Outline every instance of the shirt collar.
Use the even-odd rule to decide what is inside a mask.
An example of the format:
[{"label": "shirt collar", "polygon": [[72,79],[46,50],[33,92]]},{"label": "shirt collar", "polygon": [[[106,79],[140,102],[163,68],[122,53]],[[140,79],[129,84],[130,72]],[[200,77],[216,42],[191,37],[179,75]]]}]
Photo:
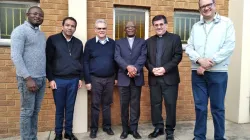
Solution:
[{"label": "shirt collar", "polygon": [[135,39],[135,35],[134,37],[127,37],[127,39],[131,39],[134,40]]},{"label": "shirt collar", "polygon": [[69,42],[71,41],[73,36],[68,40],[62,31],[62,34],[68,43]]},{"label": "shirt collar", "polygon": [[24,21],[24,24],[30,26],[32,29],[39,30],[39,27],[36,26],[35,28],[30,22],[26,21]]},{"label": "shirt collar", "polygon": [[[217,13],[216,13],[212,21],[212,22],[216,23],[220,22],[221,18],[219,14]],[[201,24],[205,24],[206,23],[203,17],[202,17],[200,21],[198,22]]]},{"label": "shirt collar", "polygon": [[[109,40],[107,36],[106,35],[105,41],[108,42],[109,42]],[[96,43],[100,40],[101,41],[96,35]]]}]

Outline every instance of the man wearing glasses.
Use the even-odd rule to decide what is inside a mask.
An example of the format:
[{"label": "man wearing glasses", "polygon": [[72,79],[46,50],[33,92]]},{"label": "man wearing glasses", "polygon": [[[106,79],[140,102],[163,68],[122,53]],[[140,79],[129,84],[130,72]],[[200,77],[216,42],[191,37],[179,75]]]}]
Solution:
[{"label": "man wearing glasses", "polygon": [[208,99],[210,97],[210,106],[214,124],[214,140],[225,140],[224,136],[225,132],[225,110],[224,103],[227,85],[228,75],[227,70],[228,72],[229,59],[233,52],[235,45],[235,32],[233,24],[231,20],[216,13],[215,0],[200,0],[199,2],[200,12],[202,16],[201,20],[194,25],[191,32],[190,37],[188,40],[188,45],[186,48],[186,52],[191,60],[192,62],[192,84],[193,94],[195,105],[196,116],[196,120],[194,132],[195,140],[206,140],[207,111]]},{"label": "man wearing glasses", "polygon": [[[140,105],[141,89],[144,84],[144,76],[143,69],[146,59],[146,52],[147,54],[146,45],[144,39],[136,37],[136,26],[134,22],[128,21],[125,27],[126,37],[116,41],[115,60],[119,66],[118,77],[118,83],[120,96],[121,116],[123,131],[120,137],[122,139],[128,138],[127,137],[130,132],[136,140],[142,138],[138,132],[137,132],[140,115]],[[129,109],[130,111],[130,117],[129,116]],[[130,118],[130,123],[128,123],[129,119]]]},{"label": "man wearing glasses", "polygon": [[115,42],[113,39],[106,37],[107,29],[107,25],[106,21],[102,19],[98,19],[95,23],[95,28],[96,36],[86,42],[84,52],[83,64],[84,72],[84,77],[87,90],[91,91],[91,127],[90,138],[96,138],[98,129],[99,116],[100,110],[100,105],[102,105],[103,125],[103,130],[109,135],[115,135],[111,128],[111,105],[113,102],[113,93],[114,83],[116,83],[115,77],[117,70],[116,63],[114,59],[115,46]]},{"label": "man wearing glasses", "polygon": [[46,83],[46,58],[45,54],[46,38],[44,33],[39,30],[39,26],[43,23],[44,15],[43,11],[40,7],[34,6],[30,8],[26,14],[28,21],[26,21],[21,25],[14,29],[11,35],[11,58],[15,66],[16,70],[18,89],[20,93],[20,101],[21,105],[20,118],[20,134],[22,140],[26,140],[37,139],[37,131],[38,115],[44,95]]},{"label": "man wearing glasses", "polygon": [[164,135],[164,124],[162,116],[162,100],[164,98],[167,117],[166,118],[165,130],[166,134],[166,140],[174,140],[174,130],[176,123],[176,105],[178,94],[178,87],[180,80],[178,68],[178,65],[182,59],[182,45],[181,41],[180,36],[167,32],[167,18],[163,15],[158,15],[153,18],[152,23],[155,30],[156,34],[148,39],[146,43],[147,47],[147,57],[146,66],[148,70],[148,79],[150,88],[150,92],[151,112],[152,123],[155,128],[153,132],[148,135],[149,138],[155,138],[160,135]]}]

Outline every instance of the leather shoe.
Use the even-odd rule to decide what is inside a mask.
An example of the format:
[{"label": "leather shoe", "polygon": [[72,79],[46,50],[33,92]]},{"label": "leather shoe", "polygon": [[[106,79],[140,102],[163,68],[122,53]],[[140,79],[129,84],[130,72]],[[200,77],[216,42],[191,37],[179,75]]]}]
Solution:
[{"label": "leather shoe", "polygon": [[77,136],[76,138],[73,133],[67,134],[69,133],[65,133],[64,136],[65,139],[74,140],[78,140]]},{"label": "leather shoe", "polygon": [[138,132],[136,131],[132,131],[131,133],[134,138],[137,139],[141,139],[142,138]]},{"label": "leather shoe", "polygon": [[90,133],[89,137],[92,138],[96,138],[97,136],[97,130],[91,130]]},{"label": "leather shoe", "polygon": [[62,134],[56,134],[55,138],[53,139],[56,140],[62,140]]},{"label": "leather shoe", "polygon": [[114,133],[111,128],[107,128],[109,129],[103,129],[103,131],[107,133],[109,135],[114,135]]},{"label": "leather shoe", "polygon": [[162,129],[157,129],[159,128],[156,129],[151,133],[148,135],[148,138],[155,138],[159,136],[159,135],[163,135],[164,134],[164,130]]},{"label": "leather shoe", "polygon": [[129,133],[125,131],[124,130],[120,136],[120,139],[126,139]]},{"label": "leather shoe", "polygon": [[166,139],[167,140],[174,140],[174,134],[167,134]]}]

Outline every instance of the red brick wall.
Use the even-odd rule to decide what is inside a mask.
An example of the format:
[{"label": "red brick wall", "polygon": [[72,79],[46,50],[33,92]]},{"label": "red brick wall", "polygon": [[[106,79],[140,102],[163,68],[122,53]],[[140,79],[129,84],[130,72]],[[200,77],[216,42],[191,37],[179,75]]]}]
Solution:
[{"label": "red brick wall", "polygon": [[[119,5],[130,5],[148,8],[150,13],[150,21],[156,14],[163,14],[167,16],[169,23],[168,31],[173,32],[173,12],[174,8],[186,9],[190,9],[194,10],[197,9],[197,0],[174,0],[156,0],[87,0],[88,8],[87,10],[88,14],[88,38],[94,37],[94,23],[96,18],[103,18],[108,20],[108,36],[113,37],[113,10],[114,4]],[[10,59],[10,48],[5,46],[0,46],[0,138],[10,136],[19,135],[19,122],[20,98],[16,83],[15,73],[15,69]],[[191,90],[190,75],[190,63],[185,53],[180,67],[181,82],[179,88],[179,96],[177,108],[177,120],[194,120],[194,108]],[[45,19],[41,29],[45,32],[47,37],[50,35],[57,33],[61,31],[61,22],[64,17],[68,15],[68,0],[40,0],[40,5],[45,13]],[[39,131],[48,131],[54,129],[54,120],[55,108],[51,90],[47,87],[39,118]],[[142,88],[141,105],[141,116],[140,123],[146,122],[150,122],[150,113],[149,90],[147,85]],[[112,106],[112,123],[115,125],[121,123],[120,118],[120,114],[119,95],[116,88],[114,94],[114,102]],[[220,14],[227,15],[228,11],[228,0],[217,0],[217,8]],[[150,36],[154,34],[153,28],[150,25]],[[145,75],[147,75],[147,71],[145,69]],[[147,76],[144,77],[147,81]],[[102,121],[100,118],[100,125]],[[89,108],[90,110],[90,103]]]}]

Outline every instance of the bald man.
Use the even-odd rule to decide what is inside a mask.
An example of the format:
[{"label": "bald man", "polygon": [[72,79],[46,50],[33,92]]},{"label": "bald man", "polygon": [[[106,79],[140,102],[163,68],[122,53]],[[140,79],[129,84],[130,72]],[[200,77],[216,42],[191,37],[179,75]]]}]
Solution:
[{"label": "bald man", "polygon": [[[146,55],[147,51],[144,39],[136,37],[136,26],[134,22],[130,21],[126,23],[125,29],[126,37],[116,41],[115,56],[115,60],[119,66],[118,77],[118,84],[120,96],[121,116],[123,131],[120,137],[122,139],[127,138],[128,134],[132,134],[135,139],[140,139],[141,137],[137,131],[138,127],[138,123],[140,115],[140,106],[141,88],[144,84],[144,80],[143,67],[146,61]],[[129,109],[130,111],[130,123],[128,123],[129,117]],[[130,105],[130,110],[129,108]]]}]

